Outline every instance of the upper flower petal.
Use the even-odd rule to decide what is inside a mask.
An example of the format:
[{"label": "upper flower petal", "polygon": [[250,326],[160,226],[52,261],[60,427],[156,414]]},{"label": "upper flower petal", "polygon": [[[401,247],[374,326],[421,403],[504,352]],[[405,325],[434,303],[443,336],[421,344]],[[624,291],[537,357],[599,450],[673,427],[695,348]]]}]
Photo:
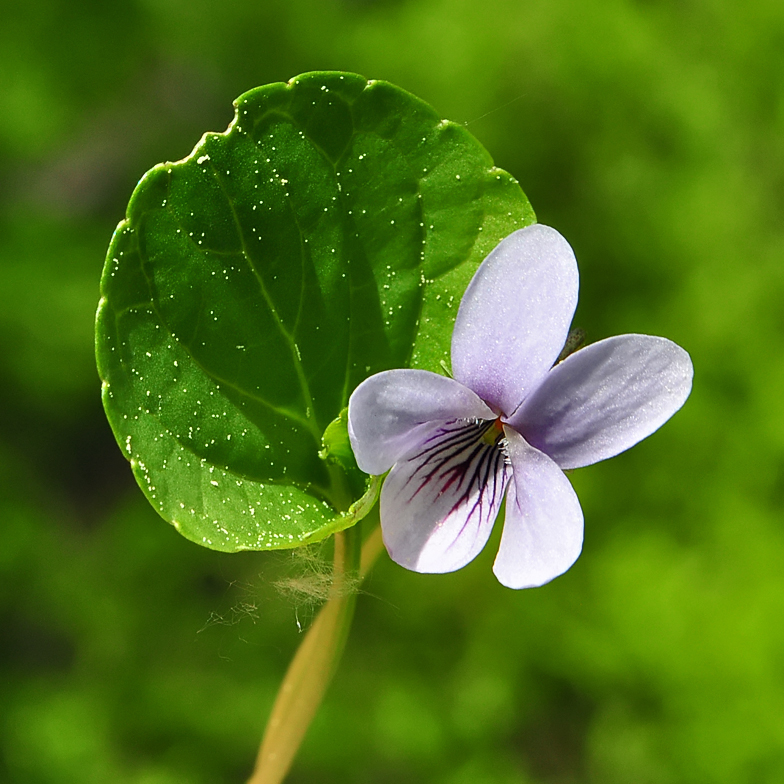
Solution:
[{"label": "upper flower petal", "polygon": [[383,474],[399,459],[423,440],[424,432],[431,423],[456,419],[493,418],[494,414],[475,393],[453,379],[423,370],[409,369],[397,369],[382,372],[372,376],[361,383],[351,395],[348,408],[348,431],[357,462],[361,470],[370,474]]},{"label": "upper flower petal", "polygon": [[505,522],[498,554],[493,569],[496,576],[503,585],[516,589],[541,586],[563,573],[573,564],[581,552],[583,537],[583,515],[578,499],[567,477],[547,455],[532,447],[517,433],[506,427],[507,447],[512,466],[513,478],[507,492]]},{"label": "upper flower petal", "polygon": [[552,228],[537,224],[517,231],[505,238],[483,261],[466,290],[457,315],[451,345],[452,367],[455,379],[471,388],[484,400],[509,416],[555,362],[565,342],[577,302],[578,284],[577,264],[571,248],[564,238]]},{"label": "upper flower petal", "polygon": [[390,556],[398,564],[415,571],[427,573],[443,573],[461,568],[473,559],[485,545],[500,507],[509,474],[504,452],[499,448],[486,442],[482,436],[494,425],[492,421],[473,424],[462,421],[455,421],[431,428],[428,435],[414,451],[394,466],[384,482],[380,502],[380,514],[383,539]]},{"label": "upper flower petal", "polygon": [[564,469],[585,466],[618,454],[654,432],[682,406],[692,387],[693,368],[689,355],[676,344],[664,338],[631,334],[613,337],[590,345],[576,352],[553,368],[541,385],[525,402],[510,420],[510,424],[525,436],[528,442],[547,454]]}]

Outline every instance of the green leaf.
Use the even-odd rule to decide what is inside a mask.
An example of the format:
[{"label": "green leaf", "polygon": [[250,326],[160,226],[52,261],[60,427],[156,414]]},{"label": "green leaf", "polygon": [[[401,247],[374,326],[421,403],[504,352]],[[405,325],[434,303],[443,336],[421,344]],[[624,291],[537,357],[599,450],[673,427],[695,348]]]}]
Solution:
[{"label": "green leaf", "polygon": [[161,515],[191,540],[222,551],[290,547],[326,536],[365,487],[361,474],[319,457],[324,429],[341,412],[358,382],[381,370],[412,365],[439,372],[447,356],[458,300],[479,263],[500,239],[535,218],[516,180],[494,166],[486,150],[461,126],[442,120],[429,106],[395,86],[346,73],[318,72],[252,90],[235,101],[236,117],[224,134],[207,133],[185,160],[157,165],[140,180],[108,250],[97,320],[97,357],[108,418],[144,492]]}]

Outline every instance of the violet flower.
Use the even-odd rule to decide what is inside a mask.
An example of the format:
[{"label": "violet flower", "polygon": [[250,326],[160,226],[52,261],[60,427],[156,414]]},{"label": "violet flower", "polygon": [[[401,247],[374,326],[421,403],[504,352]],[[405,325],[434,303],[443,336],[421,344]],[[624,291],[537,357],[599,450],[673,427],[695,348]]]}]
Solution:
[{"label": "violet flower", "polygon": [[442,573],[462,568],[484,548],[506,493],[505,523],[493,571],[500,582],[510,588],[538,587],[566,571],[580,555],[583,538],[583,516],[579,501],[563,470],[585,466],[620,453],[654,432],[683,405],[691,389],[693,370],[688,353],[667,339],[635,334],[617,336],[589,345],[554,365],[564,345],[577,302],[578,272],[574,254],[565,239],[552,228],[535,224],[507,236],[483,261],[465,292],[456,318],[451,345],[453,379],[424,370],[403,369],[381,372],[360,383],[349,401],[348,429],[358,465],[366,473],[378,475],[390,471],[381,490],[380,515],[385,546],[394,562],[420,573]]}]

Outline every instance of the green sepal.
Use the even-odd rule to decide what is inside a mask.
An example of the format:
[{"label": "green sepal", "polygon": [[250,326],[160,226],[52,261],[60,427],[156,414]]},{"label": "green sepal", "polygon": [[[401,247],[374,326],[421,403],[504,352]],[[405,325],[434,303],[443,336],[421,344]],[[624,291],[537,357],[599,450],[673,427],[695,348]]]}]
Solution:
[{"label": "green sepal", "polygon": [[347,471],[357,471],[358,469],[348,432],[348,410],[346,406],[340,413],[326,428],[322,437],[322,448],[319,452],[319,457],[328,462],[335,462]]}]

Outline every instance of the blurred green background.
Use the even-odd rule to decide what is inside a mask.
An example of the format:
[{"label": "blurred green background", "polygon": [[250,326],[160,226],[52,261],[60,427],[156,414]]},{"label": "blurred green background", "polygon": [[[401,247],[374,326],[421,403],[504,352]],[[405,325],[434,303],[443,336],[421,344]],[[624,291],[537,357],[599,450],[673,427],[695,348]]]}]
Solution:
[{"label": "blurred green background", "polygon": [[214,784],[246,780],[277,684],[314,608],[272,584],[309,568],[288,554],[215,554],[183,540],[147,506],[104,420],[93,357],[92,328],[104,251],[137,179],[157,161],[184,157],[205,130],[223,130],[232,117],[231,100],[247,89],[315,69],[351,70],[400,84],[471,130],[523,185],[541,221],[554,226],[573,244],[582,270],[582,296],[576,321],[593,341],[620,332],[666,335],[690,350],[696,369],[693,397],[668,426],[626,455],[572,474],[587,518],[584,554],[569,573],[542,589],[514,593],[499,586],[490,572],[495,545],[460,573],[441,577],[410,574],[383,558],[365,587],[343,663],[289,780],[298,783],[569,784],[784,783],[784,3],[754,0],[742,6],[723,0],[337,0],[130,0],[126,2],[4,0],[0,34],[0,780],[25,783]]}]

